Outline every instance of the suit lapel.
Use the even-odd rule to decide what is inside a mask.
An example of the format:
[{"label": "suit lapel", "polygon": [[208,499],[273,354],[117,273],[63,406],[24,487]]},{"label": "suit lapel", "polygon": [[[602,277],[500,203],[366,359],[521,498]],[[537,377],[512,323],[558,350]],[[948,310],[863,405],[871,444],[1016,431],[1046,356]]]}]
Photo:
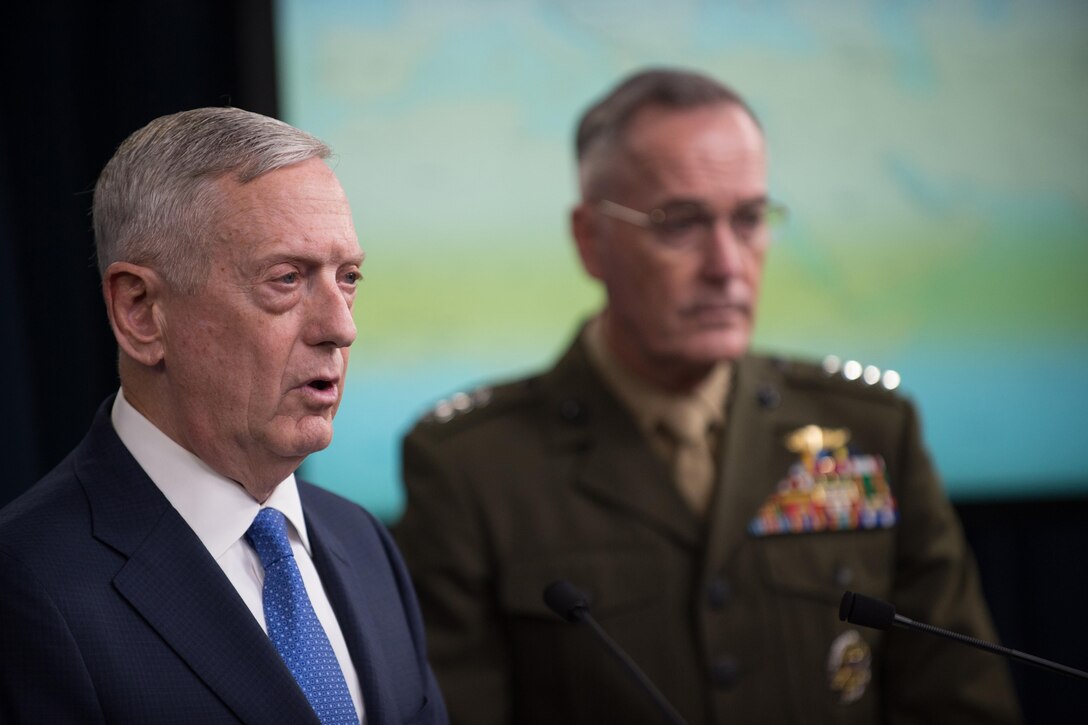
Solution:
[{"label": "suit lapel", "polygon": [[701,535],[701,524],[687,507],[672,482],[667,468],[650,449],[649,445],[633,419],[593,370],[580,337],[541,383],[555,413],[550,418],[552,429],[552,444],[558,455],[568,455],[573,451],[578,458],[575,485],[582,493],[671,537],[688,546],[698,546]]},{"label": "suit lapel", "polygon": [[94,537],[128,558],[112,580],[115,589],[240,720],[251,723],[282,722],[317,723],[316,717],[270,641],[221,570],[194,533],[153,484],[117,437],[107,416],[112,398],[100,411],[77,457],[77,471],[89,501]]},{"label": "suit lapel", "polygon": [[686,506],[672,485],[666,468],[645,446],[617,447],[602,430],[596,442],[588,452],[577,482],[584,493],[602,503],[670,536],[686,546],[696,546],[699,542],[700,523]]},{"label": "suit lapel", "polygon": [[738,361],[727,413],[725,434],[719,454],[717,492],[711,508],[706,567],[711,571],[725,565],[731,556],[746,540],[748,524],[764,500],[773,492],[777,480],[773,477],[781,472],[773,470],[774,450],[780,444],[774,436],[781,385],[778,377],[762,359],[745,357]]},{"label": "suit lapel", "polygon": [[164,515],[145,542],[113,580],[115,587],[211,689],[245,722],[316,722],[314,713],[277,652],[227,578],[183,520],[172,509]]},{"label": "suit lapel", "polygon": [[360,586],[361,579],[338,537],[316,509],[307,505],[305,512],[314,563],[338,621],[360,680],[367,722],[392,722],[395,718],[395,701],[385,674],[390,671],[381,645],[381,634],[372,614],[378,605],[372,599],[371,588]]}]

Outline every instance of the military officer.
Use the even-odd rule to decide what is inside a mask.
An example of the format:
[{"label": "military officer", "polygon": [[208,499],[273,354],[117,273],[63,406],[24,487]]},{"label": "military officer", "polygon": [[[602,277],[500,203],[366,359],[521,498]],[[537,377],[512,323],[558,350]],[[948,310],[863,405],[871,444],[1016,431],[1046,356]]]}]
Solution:
[{"label": "military officer", "polygon": [[783,211],[767,195],[765,138],[753,112],[736,93],[708,77],[680,70],[653,69],[630,76],[584,114],[576,134],[581,197],[570,223],[584,269],[607,291],[603,309],[588,321],[554,367],[540,375],[444,400],[405,437],[403,468],[409,503],[396,535],[409,563],[427,624],[431,659],[455,723],[657,723],[660,713],[597,641],[549,612],[540,595],[550,582],[565,578],[588,593],[595,616],[689,723],[1013,723],[1019,718],[1006,665],[995,657],[909,632],[862,630],[837,620],[837,603],[847,588],[891,601],[907,616],[992,641],[994,633],[970,553],[924,448],[913,406],[893,392],[892,377],[834,362],[815,365],[752,354],[749,349],[770,227]]}]

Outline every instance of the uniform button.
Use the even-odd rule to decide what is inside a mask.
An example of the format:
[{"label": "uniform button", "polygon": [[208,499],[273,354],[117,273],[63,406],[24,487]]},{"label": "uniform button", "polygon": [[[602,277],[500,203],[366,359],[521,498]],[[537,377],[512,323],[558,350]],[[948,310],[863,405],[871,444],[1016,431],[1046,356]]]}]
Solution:
[{"label": "uniform button", "polygon": [[757,399],[760,406],[765,409],[773,409],[778,407],[781,401],[781,397],[777,389],[769,385],[762,385],[757,392]]},{"label": "uniform button", "polygon": [[730,655],[726,655],[719,658],[712,663],[710,669],[710,673],[711,679],[714,685],[722,689],[727,689],[733,687],[739,679],[740,675],[740,668],[739,663],[736,658]]},{"label": "uniform button", "polygon": [[724,578],[717,577],[710,580],[707,585],[707,598],[710,608],[716,610],[723,608],[727,603],[731,593],[731,589],[728,583]]},{"label": "uniform button", "polygon": [[559,412],[563,420],[570,422],[578,422],[585,418],[585,410],[581,403],[572,399],[568,399],[561,403]]}]

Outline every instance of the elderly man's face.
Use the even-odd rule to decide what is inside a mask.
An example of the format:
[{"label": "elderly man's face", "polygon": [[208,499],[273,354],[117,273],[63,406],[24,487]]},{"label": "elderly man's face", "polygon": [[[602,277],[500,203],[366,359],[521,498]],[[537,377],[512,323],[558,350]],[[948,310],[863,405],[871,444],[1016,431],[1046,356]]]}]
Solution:
[{"label": "elderly man's face", "polygon": [[764,143],[760,130],[744,110],[732,104],[684,110],[644,109],[632,121],[619,148],[597,162],[610,165],[607,199],[640,212],[661,208],[684,218],[703,219],[698,228],[676,227],[688,243],[682,249],[669,243],[676,240],[618,217],[599,205],[585,204],[578,213],[591,220],[578,244],[589,273],[603,282],[609,295],[604,319],[607,337],[615,352],[637,373],[666,384],[692,382],[716,362],[741,356],[749,346],[769,232],[764,225],[746,226],[745,210],[760,210],[767,201]]},{"label": "elderly man's face", "polygon": [[171,434],[216,470],[247,485],[251,473],[297,460],[330,444],[333,418],[342,397],[349,350],[357,332],[351,315],[362,259],[347,201],[332,171],[318,158],[268,173],[246,184],[222,179],[224,203],[217,219],[211,266],[204,287],[194,295],[171,294],[164,308],[164,360],[177,427]]}]

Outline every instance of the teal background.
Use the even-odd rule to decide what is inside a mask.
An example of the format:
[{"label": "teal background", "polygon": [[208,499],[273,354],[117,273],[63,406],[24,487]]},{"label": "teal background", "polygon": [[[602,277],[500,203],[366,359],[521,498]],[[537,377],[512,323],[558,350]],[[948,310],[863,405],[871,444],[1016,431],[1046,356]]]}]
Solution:
[{"label": "teal background", "polygon": [[600,293],[580,270],[565,224],[576,191],[571,137],[579,113],[625,73],[650,64],[682,65],[707,71],[737,88],[759,113],[771,147],[771,192],[792,210],[768,261],[756,343],[758,348],[818,358],[830,353],[901,372],[904,392],[919,404],[930,446],[950,492],[957,499],[1049,496],[1088,492],[1088,463],[1083,452],[1088,424],[1088,230],[1088,5],[1076,2],[655,2],[446,0],[413,1],[279,0],[277,22],[283,117],[331,143],[367,258],[356,314],[359,330],[333,446],[307,460],[303,474],[393,521],[403,506],[398,463],[400,436],[437,399],[489,379],[522,374],[548,364],[600,302]]}]

